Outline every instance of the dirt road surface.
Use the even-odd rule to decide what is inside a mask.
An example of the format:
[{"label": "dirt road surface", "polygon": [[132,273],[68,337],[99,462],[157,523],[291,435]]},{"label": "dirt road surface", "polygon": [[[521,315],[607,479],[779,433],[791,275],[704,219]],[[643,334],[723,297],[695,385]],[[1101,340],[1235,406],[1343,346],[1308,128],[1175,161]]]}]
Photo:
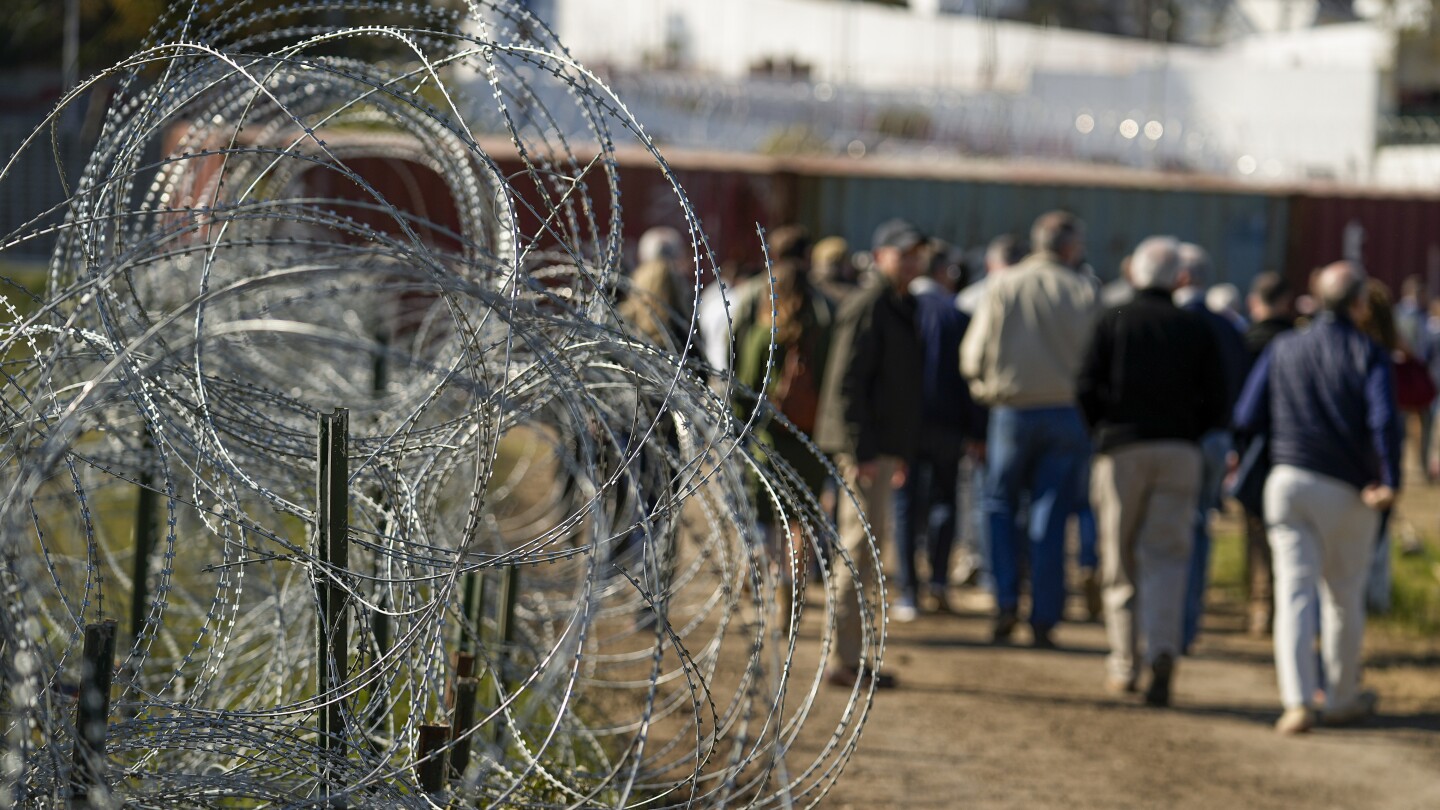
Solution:
[{"label": "dirt road surface", "polygon": [[[1100,624],[1066,623],[1057,630],[1058,651],[1031,650],[1023,628],[1011,647],[989,645],[988,596],[961,591],[960,616],[927,615],[910,624],[891,623],[884,668],[901,678],[901,688],[880,693],[856,754],[838,785],[820,806],[828,808],[1222,808],[1440,808],[1440,641],[1368,634],[1365,683],[1381,693],[1380,716],[1363,728],[1318,730],[1302,737],[1280,737],[1272,728],[1280,710],[1269,641],[1246,638],[1238,611],[1215,608],[1194,656],[1181,660],[1172,708],[1152,710],[1136,699],[1111,698],[1103,689],[1105,638]],[[842,702],[844,692],[829,686],[821,701]]]}]

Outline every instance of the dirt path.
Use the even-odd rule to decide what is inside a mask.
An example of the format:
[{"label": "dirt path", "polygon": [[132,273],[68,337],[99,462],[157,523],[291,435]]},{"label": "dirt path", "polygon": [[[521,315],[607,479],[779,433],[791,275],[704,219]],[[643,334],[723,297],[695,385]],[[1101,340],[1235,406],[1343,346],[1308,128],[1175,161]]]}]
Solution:
[{"label": "dirt path", "polygon": [[[924,616],[913,624],[892,624],[885,668],[902,678],[902,688],[880,694],[856,755],[823,808],[1153,808],[1437,808],[1440,804],[1440,642],[1370,636],[1366,682],[1382,692],[1381,717],[1366,728],[1318,731],[1302,738],[1281,738],[1271,729],[1279,711],[1269,643],[1243,637],[1239,615],[1213,615],[1194,657],[1181,662],[1173,708],[1158,711],[1102,692],[1104,635],[1099,624],[1065,624],[1058,630],[1059,652],[988,645],[987,598],[971,593],[960,616]],[[840,701],[832,688],[821,700]]]}]

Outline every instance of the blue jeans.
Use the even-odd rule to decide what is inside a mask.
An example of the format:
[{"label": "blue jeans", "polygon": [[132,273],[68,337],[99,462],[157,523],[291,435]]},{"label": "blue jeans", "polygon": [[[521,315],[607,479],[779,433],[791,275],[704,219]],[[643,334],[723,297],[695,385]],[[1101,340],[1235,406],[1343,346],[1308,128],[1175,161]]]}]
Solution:
[{"label": "blue jeans", "polygon": [[1188,651],[1198,637],[1207,585],[1211,543],[1209,528],[1210,511],[1220,505],[1224,480],[1227,469],[1227,457],[1233,446],[1231,434],[1227,431],[1211,431],[1203,436],[1200,441],[1203,462],[1200,494],[1194,518],[1192,554],[1186,592],[1183,625],[1182,650]]},{"label": "blue jeans", "polygon": [[991,562],[997,606],[1001,612],[1015,612],[1019,603],[1021,542],[1017,535],[1017,516],[1023,493],[1029,492],[1028,538],[1032,604],[1029,623],[1037,629],[1048,630],[1061,620],[1065,596],[1064,567],[1064,537],[1067,520],[1075,509],[1081,474],[1091,451],[1087,432],[1077,408],[1068,406],[1024,409],[999,407],[992,410],[988,440],[988,474],[984,506],[990,533]]},{"label": "blue jeans", "polygon": [[918,597],[919,581],[915,562],[923,541],[927,554],[931,590],[943,590],[947,584],[950,559],[957,528],[957,499],[959,466],[964,447],[960,432],[926,426],[920,451],[910,462],[906,484],[895,492],[894,501],[899,580],[902,602],[914,606]]}]

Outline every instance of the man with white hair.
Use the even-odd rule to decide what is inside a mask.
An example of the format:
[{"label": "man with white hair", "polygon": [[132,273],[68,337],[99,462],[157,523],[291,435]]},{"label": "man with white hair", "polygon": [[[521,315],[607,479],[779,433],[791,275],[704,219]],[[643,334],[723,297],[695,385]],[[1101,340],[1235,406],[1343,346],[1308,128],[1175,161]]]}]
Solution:
[{"label": "man with white hair", "polygon": [[1206,289],[1212,274],[1210,257],[1204,249],[1192,243],[1181,243],[1178,249],[1179,268],[1174,299],[1177,305],[1198,315],[1213,333],[1219,353],[1226,420],[1202,437],[1200,443],[1203,463],[1201,485],[1193,515],[1192,557],[1187,585],[1182,651],[1189,653],[1199,634],[1208,579],[1211,539],[1209,529],[1210,512],[1220,506],[1228,457],[1233,447],[1233,439],[1229,429],[1228,417],[1237,399],[1249,367],[1242,333],[1223,317],[1211,311],[1206,304]]},{"label": "man with white hair", "polygon": [[1216,342],[1201,316],[1178,308],[1170,297],[1180,273],[1179,243],[1171,237],[1149,237],[1135,249],[1128,275],[1137,292],[1132,300],[1104,312],[1091,335],[1075,392],[1097,448],[1092,475],[1092,492],[1099,525],[1106,629],[1110,645],[1106,688],[1115,693],[1136,692],[1141,666],[1136,641],[1144,639],[1143,656],[1152,674],[1144,697],[1151,706],[1169,705],[1175,662],[1181,648],[1183,605],[1191,548],[1191,515],[1200,490],[1202,467],[1199,437],[1226,421],[1227,407]]},{"label": "man with white hair", "polygon": [[[1275,727],[1283,734],[1306,733],[1319,721],[1334,725],[1353,723],[1373,714],[1377,700],[1374,692],[1359,690],[1359,668],[1365,617],[1364,592],[1381,511],[1392,507],[1400,486],[1400,445],[1402,430],[1389,354],[1359,328],[1370,315],[1364,273],[1352,262],[1336,262],[1316,275],[1313,291],[1324,309],[1308,329],[1278,336],[1252,371],[1235,411],[1235,426],[1241,435],[1268,434],[1273,467],[1265,483],[1264,504],[1275,577],[1274,649],[1277,674],[1285,711]],[[1324,664],[1324,715],[1317,714],[1316,694],[1321,685],[1315,645],[1318,630]]]}]

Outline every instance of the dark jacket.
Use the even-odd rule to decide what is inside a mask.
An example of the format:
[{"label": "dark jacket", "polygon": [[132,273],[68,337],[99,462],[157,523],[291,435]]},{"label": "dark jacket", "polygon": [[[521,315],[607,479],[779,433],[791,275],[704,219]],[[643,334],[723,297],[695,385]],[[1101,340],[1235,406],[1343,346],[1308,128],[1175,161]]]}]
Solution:
[{"label": "dark jacket", "polygon": [[1225,425],[1228,416],[1226,384],[1214,335],[1200,315],[1176,307],[1167,292],[1143,289],[1129,302],[1106,311],[1095,326],[1077,382],[1077,400],[1091,429],[1097,452],[1105,453],[1135,442],[1171,440],[1194,442],[1206,431]]},{"label": "dark jacket", "polygon": [[895,292],[889,284],[882,283],[853,294],[841,307],[835,323],[815,440],[825,452],[851,454],[861,463],[883,455],[911,458],[918,444],[923,411],[922,404],[923,373],[914,297]]},{"label": "dark jacket", "polygon": [[1182,308],[1199,316],[1204,321],[1214,337],[1223,378],[1225,395],[1224,406],[1224,418],[1218,427],[1228,427],[1231,413],[1242,389],[1251,365],[1244,338],[1231,322],[1206,307],[1203,296],[1197,296]]},{"label": "dark jacket", "polygon": [[917,321],[923,353],[923,418],[927,428],[934,427],[958,433],[966,439],[984,441],[986,426],[986,409],[974,402],[959,369],[959,347],[971,318],[957,308],[954,295],[939,288],[915,295]]},{"label": "dark jacket", "polygon": [[1396,401],[1392,363],[1386,351],[1344,318],[1326,312],[1303,331],[1278,336],[1253,370],[1235,410],[1235,426],[1242,435],[1269,434],[1271,462],[1303,468],[1347,483],[1358,489],[1377,482],[1399,490],[1402,426]]},{"label": "dark jacket", "polygon": [[1257,322],[1251,325],[1244,335],[1244,341],[1249,361],[1246,371],[1255,364],[1272,341],[1282,333],[1292,330],[1295,325],[1293,319],[1282,317],[1276,317]]}]

